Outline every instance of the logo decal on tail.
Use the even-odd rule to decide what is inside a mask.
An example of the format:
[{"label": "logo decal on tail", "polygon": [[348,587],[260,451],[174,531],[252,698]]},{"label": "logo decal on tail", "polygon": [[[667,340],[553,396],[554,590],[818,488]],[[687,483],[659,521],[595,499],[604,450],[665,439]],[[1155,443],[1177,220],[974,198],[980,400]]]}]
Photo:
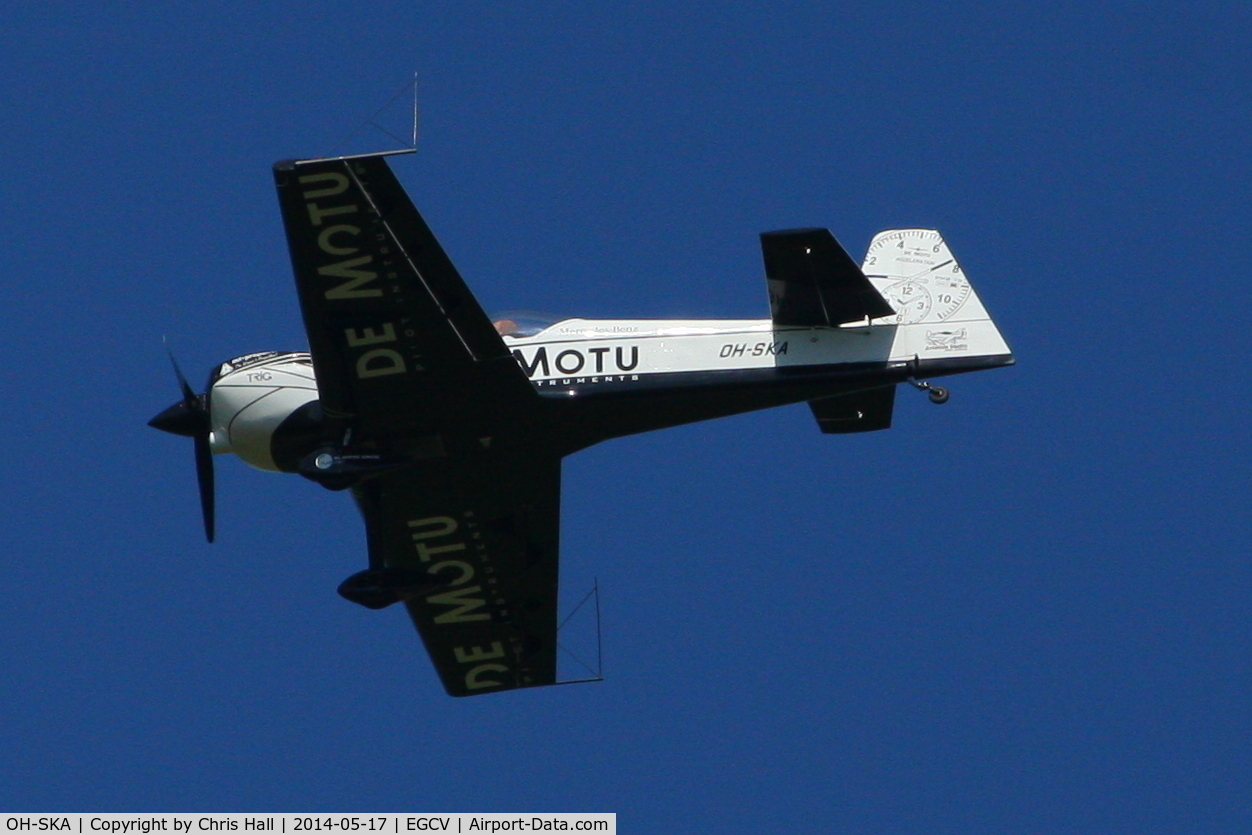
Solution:
[{"label": "logo decal on tail", "polygon": [[965,328],[953,331],[926,331],[926,350],[939,350],[951,352],[959,352],[968,350],[967,333]]}]

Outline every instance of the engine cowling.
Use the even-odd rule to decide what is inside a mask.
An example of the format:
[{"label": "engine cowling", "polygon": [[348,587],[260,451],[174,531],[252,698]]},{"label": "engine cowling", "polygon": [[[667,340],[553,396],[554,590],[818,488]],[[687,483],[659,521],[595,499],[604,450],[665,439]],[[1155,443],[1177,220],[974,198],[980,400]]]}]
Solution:
[{"label": "engine cowling", "polygon": [[211,447],[214,454],[233,453],[250,465],[262,470],[294,472],[298,461],[321,443],[323,438],[318,392],[310,354],[302,352],[264,352],[250,354],[222,363],[213,375],[208,398],[211,418]]}]

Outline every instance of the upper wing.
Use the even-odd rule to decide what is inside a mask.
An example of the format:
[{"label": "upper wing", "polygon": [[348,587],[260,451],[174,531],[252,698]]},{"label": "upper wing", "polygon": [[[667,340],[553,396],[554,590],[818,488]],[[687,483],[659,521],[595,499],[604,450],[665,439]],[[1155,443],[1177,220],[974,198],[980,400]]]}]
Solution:
[{"label": "upper wing", "polygon": [[560,458],[553,457],[484,462],[458,467],[425,465],[368,481],[354,489],[365,518],[371,549],[371,563],[423,571],[447,584],[434,591],[426,589],[404,601],[448,694],[461,696],[556,683]]},{"label": "upper wing", "polygon": [[537,395],[381,155],[279,163],[273,169],[323,409],[332,436],[351,427],[356,440],[432,435],[449,426],[475,422],[473,416],[499,409],[502,402],[529,402]]},{"label": "upper wing", "polygon": [[827,229],[799,229],[762,233],[761,240],[773,320],[778,325],[813,326],[831,326],[895,314],[891,308]]}]

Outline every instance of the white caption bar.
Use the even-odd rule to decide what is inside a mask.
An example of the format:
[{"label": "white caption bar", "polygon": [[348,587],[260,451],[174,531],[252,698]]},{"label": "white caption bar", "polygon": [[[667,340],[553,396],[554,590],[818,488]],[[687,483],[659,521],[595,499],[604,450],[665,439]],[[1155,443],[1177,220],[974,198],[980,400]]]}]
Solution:
[{"label": "white caption bar", "polygon": [[68,833],[72,835],[149,835],[153,833],[187,833],[191,835],[222,833],[286,835],[290,833],[344,833],[402,835],[409,833],[487,833],[552,832],[616,833],[616,813],[417,813],[395,814],[288,813],[152,814],[32,814],[0,814],[0,835],[11,833]]}]

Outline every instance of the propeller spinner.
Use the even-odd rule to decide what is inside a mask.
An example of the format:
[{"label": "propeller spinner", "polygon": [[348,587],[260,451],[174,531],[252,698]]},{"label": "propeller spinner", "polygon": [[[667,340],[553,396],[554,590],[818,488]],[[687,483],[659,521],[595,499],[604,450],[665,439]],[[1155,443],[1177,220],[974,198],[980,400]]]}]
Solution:
[{"label": "propeller spinner", "polygon": [[214,541],[215,522],[214,515],[214,473],[210,442],[211,428],[208,392],[197,395],[191,388],[171,352],[170,358],[182,392],[183,398],[150,420],[148,426],[173,434],[193,438],[198,486],[206,536],[209,543]]}]

